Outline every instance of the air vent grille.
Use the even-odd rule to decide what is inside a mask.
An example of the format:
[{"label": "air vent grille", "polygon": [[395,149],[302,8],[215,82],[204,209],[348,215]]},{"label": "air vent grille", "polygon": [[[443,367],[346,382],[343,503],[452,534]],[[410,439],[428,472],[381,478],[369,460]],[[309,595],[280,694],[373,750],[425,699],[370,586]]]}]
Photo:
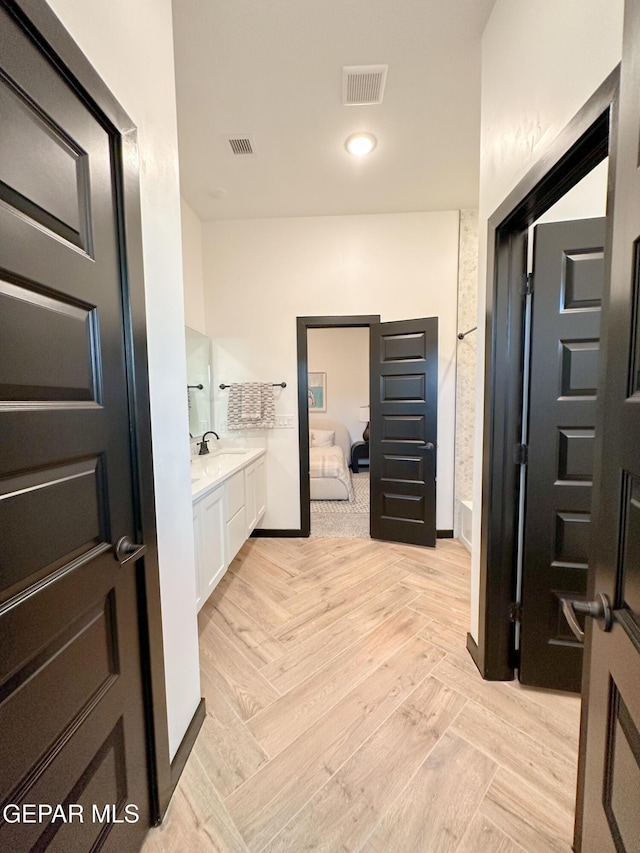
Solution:
[{"label": "air vent grille", "polygon": [[253,140],[250,136],[239,136],[238,135],[225,137],[234,156],[255,156],[255,146]]},{"label": "air vent grille", "polygon": [[388,70],[388,65],[373,65],[369,66],[343,66],[343,105],[362,105],[377,104],[382,103]]}]

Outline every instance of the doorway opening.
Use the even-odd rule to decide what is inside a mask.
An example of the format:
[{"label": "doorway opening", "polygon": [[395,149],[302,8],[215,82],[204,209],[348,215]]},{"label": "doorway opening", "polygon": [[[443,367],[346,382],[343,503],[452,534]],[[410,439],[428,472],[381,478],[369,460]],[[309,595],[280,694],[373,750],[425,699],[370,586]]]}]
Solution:
[{"label": "doorway opening", "polygon": [[605,159],[529,228],[523,370],[522,457],[520,465],[519,497],[520,501],[515,601],[521,606],[513,640],[521,684],[581,692],[583,640],[565,614],[568,601],[586,601],[588,567],[591,561],[591,514],[597,401],[599,394],[600,331],[605,272],[606,201],[609,158]]},{"label": "doorway opening", "polygon": [[[366,443],[358,434],[360,412],[369,408],[369,365],[371,324],[380,322],[380,315],[326,316],[297,318],[300,459],[300,510],[302,535],[344,536],[369,539],[370,507],[369,478],[360,462],[369,461]],[[349,349],[352,363],[341,368],[340,362]],[[321,477],[323,465],[333,476]],[[311,453],[317,470],[311,471]],[[311,446],[317,434],[316,450]],[[366,424],[361,425],[363,435]]]},{"label": "doorway opening", "polygon": [[[485,447],[483,466],[482,541],[480,576],[480,621],[477,646],[470,636],[469,649],[485,679],[510,681],[525,663],[525,683],[568,690],[579,689],[582,651],[563,614],[563,598],[585,595],[590,500],[591,468],[597,390],[600,305],[604,280],[604,256],[610,244],[610,221],[592,216],[606,211],[601,194],[594,209],[578,203],[579,212],[571,210],[573,200],[581,198],[582,189],[597,186],[607,195],[610,125],[619,81],[615,71],[601,86],[556,141],[548,156],[527,175],[489,221],[489,279],[494,285],[487,291]],[[520,648],[532,652],[527,661],[521,661]],[[525,639],[538,634],[538,649]],[[536,666],[543,645],[547,660]]]},{"label": "doorway opening", "polygon": [[310,533],[311,537],[370,538],[369,421],[370,327],[309,328],[307,332],[308,356],[308,382],[310,442]]},{"label": "doorway opening", "polygon": [[[312,481],[343,479],[348,490],[353,482],[345,466],[345,456],[359,468],[361,458],[367,455],[366,440],[349,445],[350,439],[344,424],[311,424],[310,414],[315,417],[318,408],[326,409],[326,373],[315,370],[310,383],[308,330],[369,327],[369,413],[358,403],[364,422],[369,418],[370,502],[370,538],[397,543],[436,547],[436,481],[438,398],[438,317],[382,322],[378,316],[298,317],[298,384],[301,523],[302,535],[309,536],[311,485],[316,490],[315,498],[327,498],[327,490],[339,487],[339,483],[316,483]],[[327,456],[343,434],[344,456],[335,447],[335,456],[342,456],[343,476],[335,470],[336,460]]]}]

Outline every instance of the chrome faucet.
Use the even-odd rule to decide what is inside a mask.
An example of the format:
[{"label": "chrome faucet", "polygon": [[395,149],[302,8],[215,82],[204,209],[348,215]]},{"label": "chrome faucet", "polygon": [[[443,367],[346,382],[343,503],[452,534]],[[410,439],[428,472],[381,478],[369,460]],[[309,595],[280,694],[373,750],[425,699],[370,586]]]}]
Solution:
[{"label": "chrome faucet", "polygon": [[205,455],[210,452],[206,438],[210,433],[215,436],[218,441],[220,436],[213,430],[209,430],[203,434],[201,442],[198,443],[199,449],[199,455]]}]

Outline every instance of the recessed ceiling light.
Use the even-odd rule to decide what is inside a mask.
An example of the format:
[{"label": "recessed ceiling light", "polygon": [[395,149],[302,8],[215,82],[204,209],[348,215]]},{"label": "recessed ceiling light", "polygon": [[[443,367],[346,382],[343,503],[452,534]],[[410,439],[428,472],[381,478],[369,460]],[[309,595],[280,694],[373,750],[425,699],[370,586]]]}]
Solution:
[{"label": "recessed ceiling light", "polygon": [[350,153],[356,156],[363,156],[370,153],[376,146],[377,142],[376,138],[373,134],[364,132],[359,132],[348,137],[345,143],[346,150]]}]

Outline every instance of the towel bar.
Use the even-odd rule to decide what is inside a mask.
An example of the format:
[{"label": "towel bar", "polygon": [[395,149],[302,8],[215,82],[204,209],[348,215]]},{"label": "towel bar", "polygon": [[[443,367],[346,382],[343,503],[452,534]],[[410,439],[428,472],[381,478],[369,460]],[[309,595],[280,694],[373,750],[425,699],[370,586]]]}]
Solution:
[{"label": "towel bar", "polygon": [[476,325],[465,332],[461,332],[457,334],[457,339],[462,340],[473,331],[476,331],[477,327]]},{"label": "towel bar", "polygon": [[[284,380],[283,382],[277,383],[271,383],[273,387],[279,387],[286,388],[287,386],[286,382]],[[218,387],[223,390],[231,387],[232,386],[222,383]]]}]

